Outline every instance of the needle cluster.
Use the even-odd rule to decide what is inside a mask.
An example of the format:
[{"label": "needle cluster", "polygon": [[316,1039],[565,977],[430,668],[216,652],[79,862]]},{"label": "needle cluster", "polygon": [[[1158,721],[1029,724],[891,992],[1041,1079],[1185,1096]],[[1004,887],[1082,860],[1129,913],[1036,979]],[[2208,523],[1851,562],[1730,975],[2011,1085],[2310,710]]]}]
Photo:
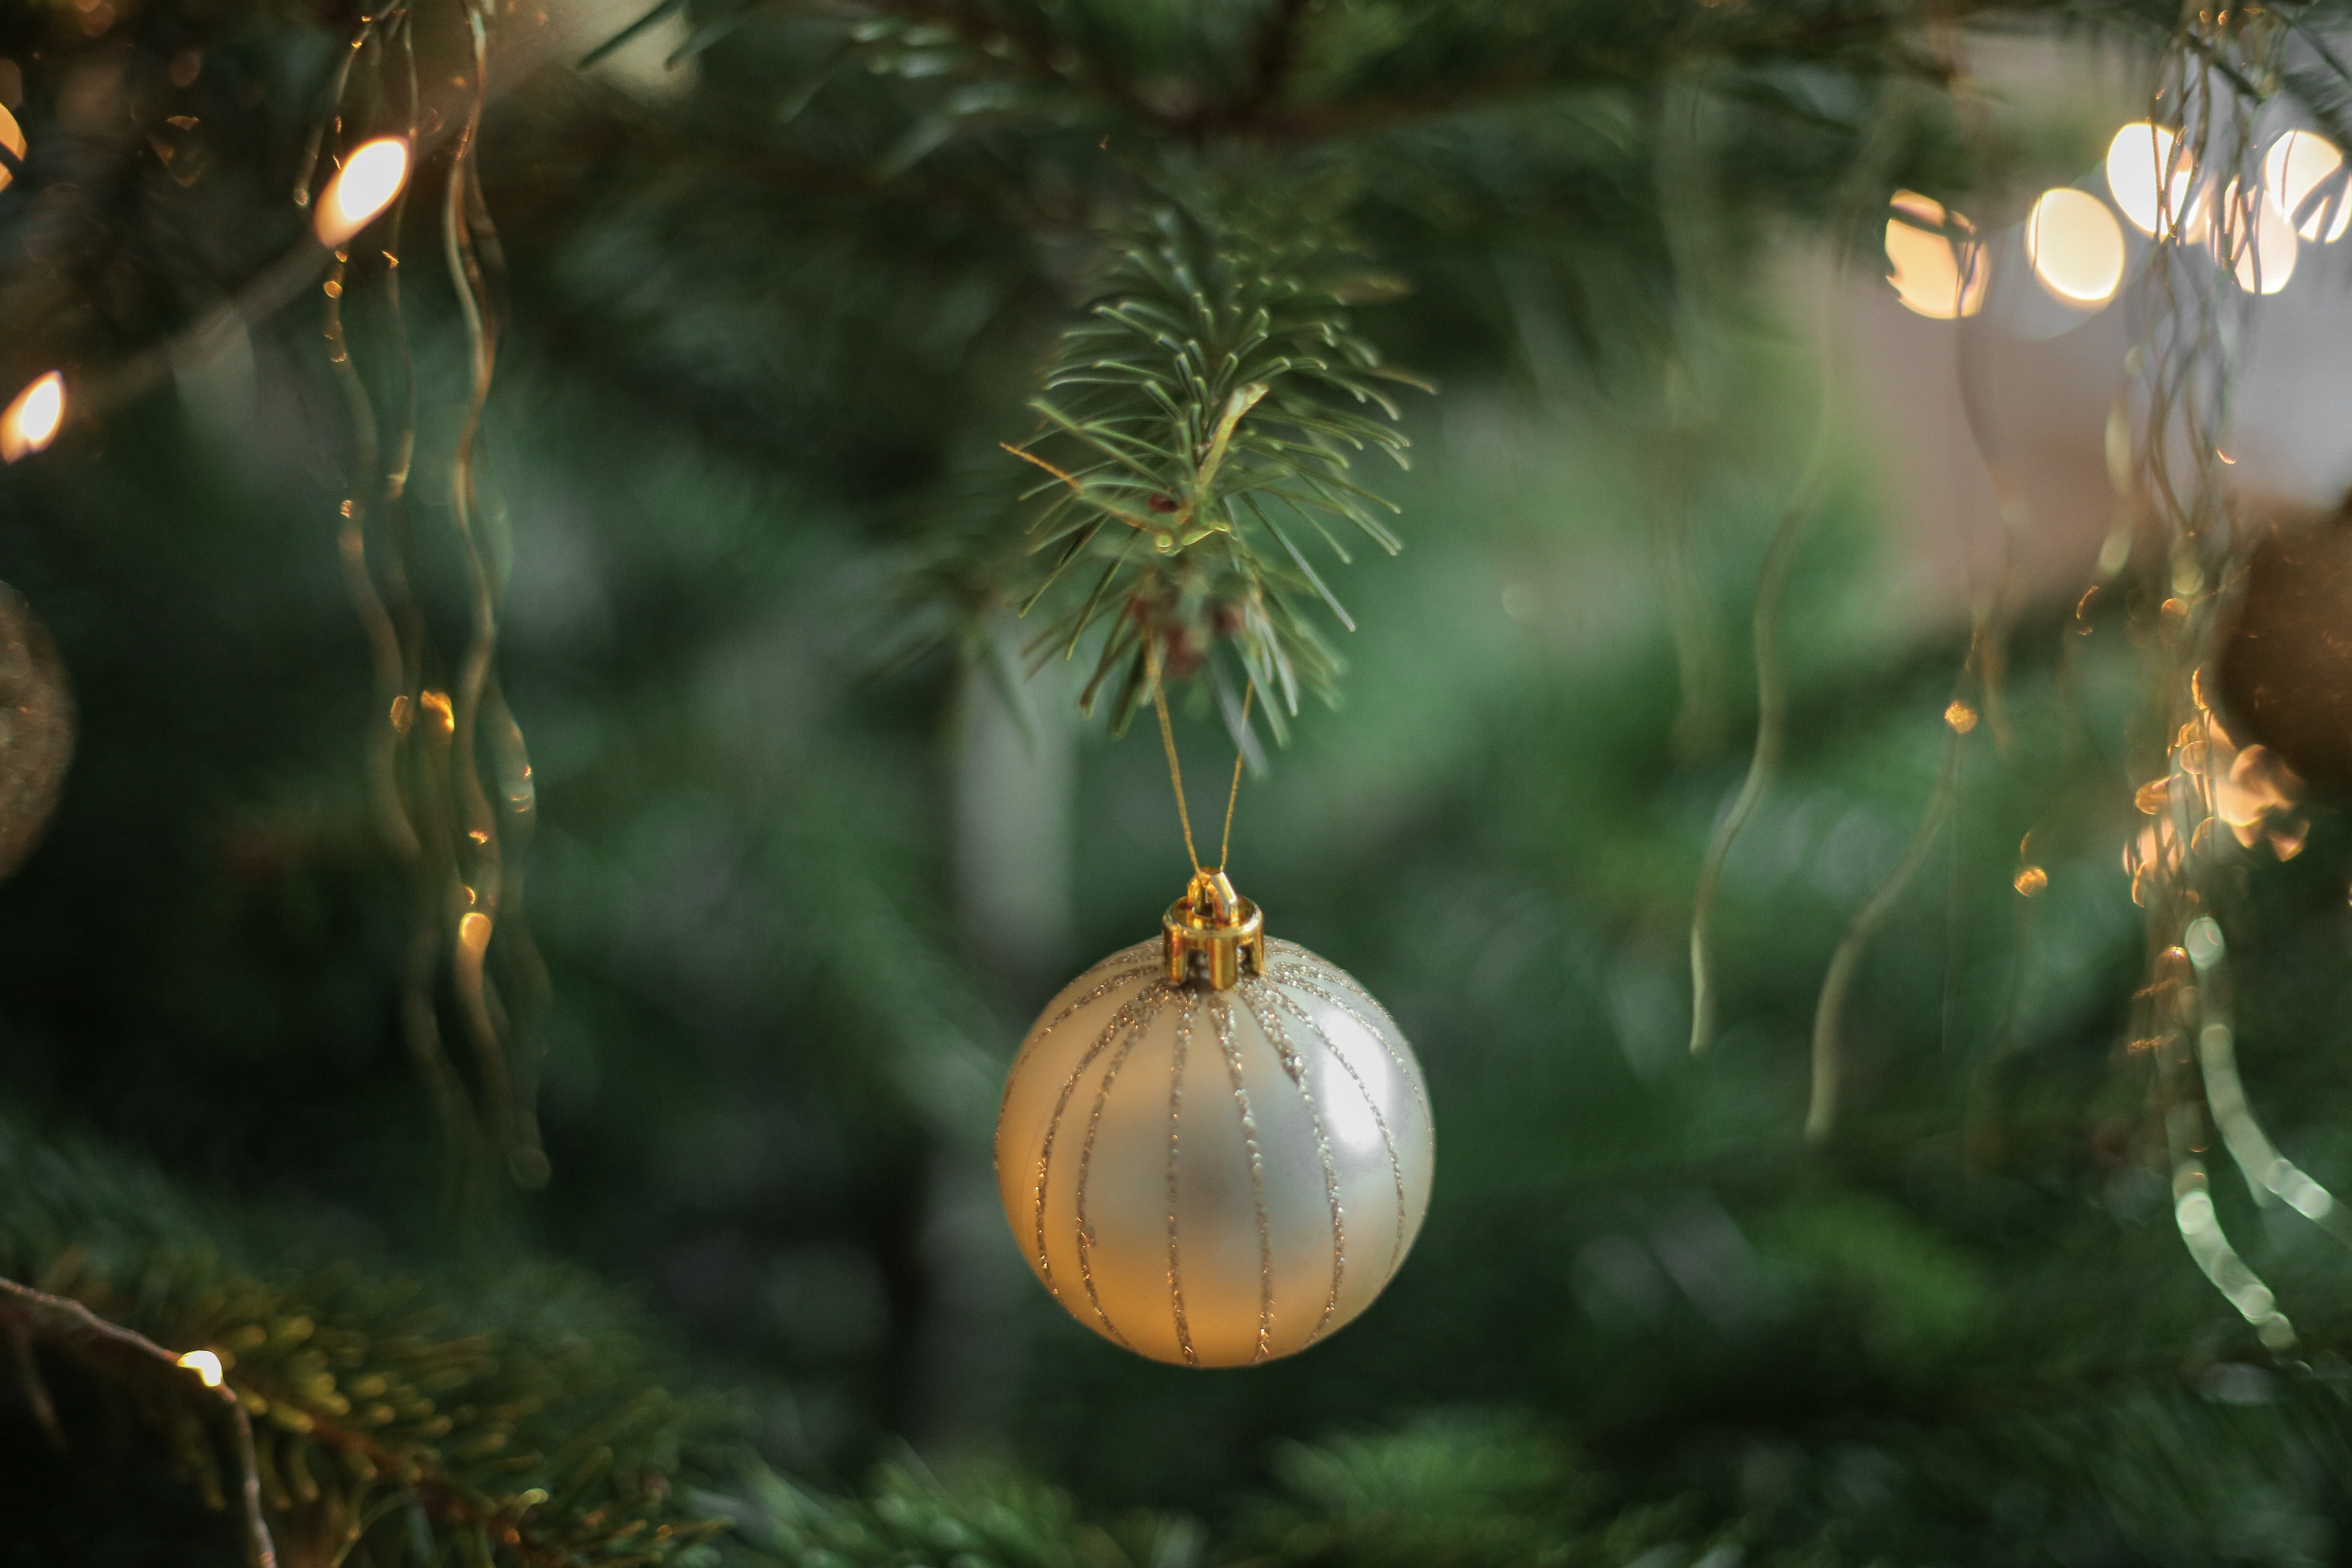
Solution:
[{"label": "needle cluster", "polygon": [[1343,662],[1315,622],[1317,607],[1350,630],[1354,624],[1313,558],[1350,561],[1350,540],[1393,552],[1401,544],[1381,518],[1395,505],[1357,481],[1355,459],[1375,453],[1405,464],[1395,388],[1427,384],[1383,363],[1378,349],[1350,327],[1348,299],[1377,284],[1333,267],[1346,250],[1257,239],[1241,228],[1219,229],[1183,207],[1165,206],[1107,272],[1087,319],[1062,337],[1034,408],[1044,422],[1037,438],[1014,451],[1046,473],[1028,497],[1047,503],[1031,526],[1035,567],[1023,613],[1044,605],[1051,617],[1037,644],[1066,658],[1094,640],[1094,666],[1082,697],[1089,708],[1108,689],[1114,728],[1123,728],[1160,678],[1177,682],[1206,671],[1231,709],[1247,686],[1266,695],[1268,721],[1279,737],[1303,690],[1329,697]]}]

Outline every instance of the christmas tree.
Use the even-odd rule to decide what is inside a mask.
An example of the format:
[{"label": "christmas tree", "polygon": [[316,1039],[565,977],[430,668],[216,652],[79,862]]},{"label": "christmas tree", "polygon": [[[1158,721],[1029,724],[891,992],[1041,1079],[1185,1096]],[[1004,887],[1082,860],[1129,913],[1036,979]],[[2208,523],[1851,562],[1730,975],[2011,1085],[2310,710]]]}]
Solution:
[{"label": "christmas tree", "polygon": [[[2351,689],[2334,633],[2352,590],[2326,419],[2352,89],[2343,5],[1570,0],[393,0],[382,6],[59,0],[0,14],[0,1537],[7,1562],[899,1565],[2185,1563],[2332,1562],[2352,1517],[2345,1241],[2352,1091],[2338,1066]],[[1111,1200],[1024,1236],[996,1112],[1024,1031],[1071,975],[1148,936],[1136,983],[1164,987],[1207,1073],[1249,1044],[1303,1090],[1352,1020],[1426,1078],[1421,1123],[1360,1080],[1368,1179],[1397,1187],[1393,1237],[1352,1206],[1319,1111],[1298,1171],[1332,1228],[1311,1349],[1274,1334],[1278,1116],[1242,1100],[1266,1296],[1252,1368],[1160,1365],[1109,1331]],[[1187,879],[1244,978],[1160,977],[1155,918]],[[1136,1017],[1066,1123],[1108,1170]],[[1208,884],[1225,868],[1265,916],[1261,953]],[[1185,1359],[1171,1107],[1166,1269]]]}]

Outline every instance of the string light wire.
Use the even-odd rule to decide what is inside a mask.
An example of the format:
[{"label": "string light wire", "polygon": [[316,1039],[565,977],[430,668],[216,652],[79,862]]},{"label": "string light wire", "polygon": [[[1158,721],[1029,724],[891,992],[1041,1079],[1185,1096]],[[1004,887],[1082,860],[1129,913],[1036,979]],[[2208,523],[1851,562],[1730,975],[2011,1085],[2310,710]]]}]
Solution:
[{"label": "string light wire", "polygon": [[[193,1384],[216,1408],[226,1409],[231,1424],[240,1473],[239,1498],[244,1526],[255,1568],[278,1568],[275,1542],[264,1515],[258,1460],[250,1416],[235,1390],[218,1375],[218,1357],[208,1352],[176,1353],[133,1331],[103,1318],[81,1302],[0,1278],[0,1303],[17,1312],[37,1313],[60,1324],[65,1333],[110,1344],[167,1370],[172,1387],[184,1391]],[[47,1423],[55,1434],[55,1412],[48,1409]],[[47,1409],[46,1391],[41,1393],[37,1409]],[[24,1330],[13,1322],[10,1326],[21,1337]]]}]

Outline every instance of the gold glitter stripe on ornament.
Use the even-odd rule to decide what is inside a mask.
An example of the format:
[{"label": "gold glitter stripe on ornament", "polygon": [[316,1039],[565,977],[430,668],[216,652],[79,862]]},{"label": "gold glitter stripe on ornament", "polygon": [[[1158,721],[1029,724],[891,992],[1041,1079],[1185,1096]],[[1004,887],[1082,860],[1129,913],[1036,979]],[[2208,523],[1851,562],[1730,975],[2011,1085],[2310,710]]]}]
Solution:
[{"label": "gold glitter stripe on ornament", "polygon": [[1073,984],[1104,970],[1123,963],[1141,962],[1140,955],[1153,945],[1150,941],[1114,952],[1099,961],[1075,977]]},{"label": "gold glitter stripe on ornament", "polygon": [[1081,1149],[1075,1194],[1076,1235],[1081,1277],[1089,1304],[1106,1334],[1124,1348],[1133,1348],[1110,1321],[1101,1302],[1091,1268],[1093,1236],[1085,1201],[1092,1158],[1104,1110],[1122,1065],[1168,1000],[1164,991],[1154,997],[1112,1056],[1094,1100]]},{"label": "gold glitter stripe on ornament", "polygon": [[[1005,1094],[1009,1095],[1012,1085],[1018,1078],[1022,1067],[1040,1045],[1063,1024],[1080,1010],[1119,988],[1129,981],[1152,973],[1156,965],[1145,964],[1111,977],[1071,1002],[1035,1032],[1024,1046],[1007,1075]],[[1115,954],[1076,978],[1080,981],[1115,962],[1125,954]]]},{"label": "gold glitter stripe on ornament", "polygon": [[1181,1184],[1180,1140],[1183,1076],[1188,1060],[1193,1016],[1197,1005],[1195,994],[1188,988],[1182,992],[1171,1075],[1167,1175],[1168,1277],[1172,1319],[1180,1352],[1187,1366],[1198,1367],[1199,1359],[1192,1341],[1184,1306],[1181,1279],[1179,1216]]},{"label": "gold glitter stripe on ornament", "polygon": [[1262,1156],[1256,1140],[1256,1128],[1244,1079],[1240,1051],[1234,1037],[1231,1007],[1223,993],[1211,994],[1211,1012],[1220,1047],[1225,1059],[1250,1166],[1255,1210],[1261,1269],[1260,1315],[1253,1365],[1269,1357],[1273,1311],[1271,1245]]},{"label": "gold glitter stripe on ornament", "polygon": [[1319,970],[1306,964],[1297,963],[1274,969],[1272,979],[1291,985],[1331,1005],[1358,1023],[1385,1051],[1402,1076],[1423,1119],[1424,1128],[1433,1143],[1433,1121],[1416,1074],[1411,1071],[1385,1030],[1358,1011],[1344,999],[1315,983],[1318,979],[1333,976],[1370,1002],[1370,995],[1341,973]]},{"label": "gold glitter stripe on ornament", "polygon": [[[1152,699],[1162,739],[1187,854],[1196,875],[1205,871],[1195,849],[1182,776],[1163,688],[1157,640],[1146,637],[1146,661]],[[1215,871],[1224,872],[1229,859],[1231,831],[1246,756],[1236,735],[1236,751]],[[1255,694],[1255,679],[1246,681],[1239,729],[1246,734]]]},{"label": "gold glitter stripe on ornament", "polygon": [[1079,1080],[1098,1056],[1125,1029],[1138,1023],[1143,1005],[1163,995],[1165,987],[1158,987],[1123,1004],[1067,1076],[1044,1135],[1036,1165],[1033,1199],[1034,1245],[1041,1279],[1057,1301],[1062,1298],[1054,1276],[1045,1241],[1046,1187],[1059,1124]]},{"label": "gold glitter stripe on ornament", "polygon": [[1261,1006],[1261,995],[1268,987],[1264,980],[1244,980],[1239,989],[1243,998],[1286,1072],[1298,1090],[1308,1115],[1324,1178],[1332,1232],[1333,1266],[1324,1310],[1307,1343],[1313,1344],[1328,1328],[1336,1313],[1345,1271],[1345,1226],[1337,1174],[1327,1133],[1314,1093],[1307,1079],[1304,1059],[1291,1044],[1278,1016]]},{"label": "gold glitter stripe on ornament", "polygon": [[1273,939],[1268,948],[1280,950],[1277,956],[1293,962],[1312,977],[1328,982],[1353,993],[1376,1015],[1383,1029],[1400,1039],[1404,1038],[1404,1032],[1382,1003],[1349,973],[1295,942]]},{"label": "gold glitter stripe on ornament", "polygon": [[1399,1152],[1390,1128],[1379,1106],[1363,1079],[1335,1042],[1308,1012],[1276,986],[1268,988],[1273,999],[1311,1032],[1358,1088],[1380,1133],[1391,1170],[1397,1205],[1397,1216],[1389,1270],[1391,1275],[1401,1261],[1409,1210]]}]

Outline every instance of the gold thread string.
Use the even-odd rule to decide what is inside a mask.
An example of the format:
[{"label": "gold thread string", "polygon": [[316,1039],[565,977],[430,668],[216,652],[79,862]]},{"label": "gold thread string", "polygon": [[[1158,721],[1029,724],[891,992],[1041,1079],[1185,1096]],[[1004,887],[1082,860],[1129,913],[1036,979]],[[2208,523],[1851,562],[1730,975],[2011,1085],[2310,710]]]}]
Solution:
[{"label": "gold thread string", "polygon": [[1145,647],[1147,668],[1155,709],[1160,731],[1188,857],[1196,874],[1204,870],[1196,851],[1171,724],[1160,678],[1160,669],[1156,641],[1147,630]]},{"label": "gold thread string", "polygon": [[[1221,840],[1218,870],[1223,873],[1229,861],[1230,837],[1245,758],[1245,752],[1239,739],[1236,740],[1236,754]],[[1241,720],[1241,734],[1246,737],[1255,691],[1254,678],[1246,680],[1244,699]]]},{"label": "gold thread string", "polygon": [[[1175,741],[1161,679],[1156,641],[1146,640],[1146,660],[1155,711],[1158,720],[1188,857],[1196,874],[1205,870],[1197,854]],[[1238,743],[1221,837],[1217,870],[1223,873],[1229,859],[1231,832],[1247,752]],[[1245,732],[1254,703],[1255,682],[1252,679],[1246,685],[1241,722]]]},{"label": "gold thread string", "polygon": [[[1947,717],[1943,759],[1925,812],[1906,850],[1851,920],[1833,954],[1818,994],[1811,1047],[1811,1079],[1804,1135],[1809,1144],[1821,1145],[1834,1134],[1843,1078],[1843,1021],[1845,1003],[1864,952],[1923,865],[1955,809],[1959,784],[1962,737],[1975,723],[1972,716],[1962,725]],[[1976,667],[1973,654],[1962,682]],[[1962,706],[1956,694],[1952,707]]]},{"label": "gold thread string", "polygon": [[[479,186],[478,144],[488,96],[489,0],[468,0],[463,8],[472,47],[472,100],[453,153],[442,215],[444,255],[467,331],[472,382],[450,466],[451,516],[469,581],[473,626],[452,692],[453,769],[466,840],[457,842],[460,883],[448,908],[454,917],[453,977],[462,1015],[475,1047],[488,1125],[512,1179],[528,1188],[544,1184],[546,1161],[535,1140],[535,1121],[520,1109],[513,1025],[488,968],[489,946],[509,910],[515,869],[483,781],[478,750],[487,718],[493,762],[500,760],[503,710],[495,671],[502,571],[479,535],[496,514],[482,505],[476,474],[483,413],[493,377],[500,330],[485,267],[485,247],[496,265],[495,239]],[[518,790],[523,765],[513,767]]]}]

